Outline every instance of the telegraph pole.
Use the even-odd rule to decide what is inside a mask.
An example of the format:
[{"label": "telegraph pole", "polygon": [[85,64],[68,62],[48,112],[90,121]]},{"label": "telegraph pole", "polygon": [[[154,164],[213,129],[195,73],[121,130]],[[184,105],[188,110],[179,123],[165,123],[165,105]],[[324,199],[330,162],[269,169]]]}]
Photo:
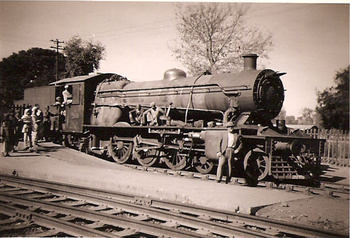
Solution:
[{"label": "telegraph pole", "polygon": [[59,79],[59,73],[58,75],[59,69],[59,50],[64,50],[62,49],[64,48],[59,45],[65,42],[63,41],[59,41],[58,39],[54,40],[53,39],[49,41],[54,42],[56,46],[51,46],[50,48],[56,49],[56,81],[60,80]]}]

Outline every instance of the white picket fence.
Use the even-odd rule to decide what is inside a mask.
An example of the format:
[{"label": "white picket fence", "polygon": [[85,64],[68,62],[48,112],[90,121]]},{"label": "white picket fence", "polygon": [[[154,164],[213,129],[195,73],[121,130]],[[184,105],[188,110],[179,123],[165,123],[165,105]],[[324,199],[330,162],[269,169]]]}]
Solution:
[{"label": "white picket fence", "polygon": [[305,131],[308,134],[314,138],[326,139],[324,150],[322,157],[324,161],[342,166],[349,166],[349,153],[350,155],[349,148],[349,132],[347,131],[332,129],[329,130],[325,129],[310,129]]}]

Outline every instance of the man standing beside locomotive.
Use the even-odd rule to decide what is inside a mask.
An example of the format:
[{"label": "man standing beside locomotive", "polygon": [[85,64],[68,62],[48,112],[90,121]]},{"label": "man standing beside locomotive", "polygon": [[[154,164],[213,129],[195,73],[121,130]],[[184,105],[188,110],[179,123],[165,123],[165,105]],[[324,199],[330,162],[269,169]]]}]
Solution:
[{"label": "man standing beside locomotive", "polygon": [[1,133],[3,140],[3,145],[2,156],[6,157],[9,156],[10,156],[9,153],[12,149],[13,148],[13,144],[11,143],[13,139],[14,134],[13,133],[13,129],[11,121],[12,119],[10,114],[8,113],[7,112],[4,116],[4,119],[1,125]]},{"label": "man standing beside locomotive", "polygon": [[232,165],[233,159],[237,159],[236,156],[239,152],[242,147],[242,143],[238,134],[234,130],[234,123],[230,121],[226,123],[227,131],[227,133],[223,133],[220,139],[219,148],[218,153],[217,151],[217,156],[219,160],[218,163],[217,174],[216,183],[220,183],[222,179],[222,171],[225,164],[227,163],[226,183],[229,183],[231,181],[232,171]]},{"label": "man standing beside locomotive", "polygon": [[34,146],[37,146],[38,144],[38,140],[41,136],[42,125],[43,119],[43,114],[40,108],[39,104],[35,104],[35,105],[32,109],[32,142]]},{"label": "man standing beside locomotive", "polygon": [[21,119],[23,124],[22,130],[23,136],[23,141],[25,146],[24,150],[26,150],[32,147],[32,115],[31,117],[32,112],[32,108],[29,104],[24,111],[23,117],[22,115]]}]

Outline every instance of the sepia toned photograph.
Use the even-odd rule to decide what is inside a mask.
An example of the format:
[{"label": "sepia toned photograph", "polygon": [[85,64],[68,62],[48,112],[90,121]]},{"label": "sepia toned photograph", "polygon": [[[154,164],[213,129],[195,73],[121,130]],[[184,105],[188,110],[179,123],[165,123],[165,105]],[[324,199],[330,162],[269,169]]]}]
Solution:
[{"label": "sepia toned photograph", "polygon": [[48,1],[0,1],[0,237],[295,237],[349,237],[349,105],[350,33],[349,2],[205,1]]}]

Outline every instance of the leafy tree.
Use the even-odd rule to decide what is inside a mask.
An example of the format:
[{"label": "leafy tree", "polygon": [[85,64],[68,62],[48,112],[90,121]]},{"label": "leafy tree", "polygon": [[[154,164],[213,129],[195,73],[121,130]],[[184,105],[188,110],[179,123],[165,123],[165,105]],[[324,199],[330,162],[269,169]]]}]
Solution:
[{"label": "leafy tree", "polygon": [[99,69],[99,63],[103,58],[105,49],[100,42],[94,43],[91,41],[83,41],[79,36],[74,36],[66,43],[65,47],[64,52],[67,58],[66,67],[67,77],[72,77],[82,75],[86,75],[92,72],[96,69]]},{"label": "leafy tree", "polygon": [[286,124],[293,125],[299,124],[298,123],[298,122],[295,118],[295,116],[286,116],[285,121],[286,119]]},{"label": "leafy tree", "polygon": [[208,70],[213,73],[240,70],[243,68],[243,60],[241,56],[246,53],[255,53],[263,58],[267,58],[267,53],[272,47],[272,38],[271,34],[264,35],[258,28],[248,25],[245,18],[249,11],[247,5],[228,3],[189,3],[187,4],[178,4],[176,12],[177,26],[180,42],[175,46],[171,47],[174,54],[181,63],[188,68],[190,74],[194,74]]},{"label": "leafy tree", "polygon": [[[56,67],[56,52],[51,50],[38,48],[32,48],[26,51],[23,50],[13,54],[0,62],[0,106],[10,105],[14,100],[23,99],[24,88],[47,85],[51,82],[55,81]],[[61,63],[60,71],[64,71],[64,56],[60,53],[60,59]]]},{"label": "leafy tree", "polygon": [[317,92],[317,99],[318,105],[316,109],[320,115],[322,122],[323,126],[327,129],[335,128],[336,129],[349,130],[349,73],[350,65],[344,69],[337,72],[335,76],[334,82],[337,83],[335,87],[326,88],[323,92]]},{"label": "leafy tree", "polygon": [[314,124],[314,110],[309,108],[305,108],[307,107],[303,108],[301,112],[302,114],[302,116],[300,117],[298,117],[298,124],[303,125],[310,125]]}]

